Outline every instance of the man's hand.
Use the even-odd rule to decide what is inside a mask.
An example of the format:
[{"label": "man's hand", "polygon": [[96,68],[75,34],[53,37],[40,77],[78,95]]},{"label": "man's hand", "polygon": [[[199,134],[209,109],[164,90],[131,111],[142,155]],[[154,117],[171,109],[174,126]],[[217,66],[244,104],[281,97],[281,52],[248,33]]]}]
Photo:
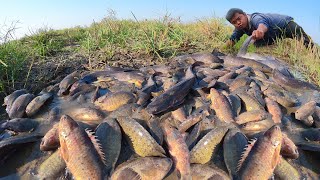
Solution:
[{"label": "man's hand", "polygon": [[264,24],[259,24],[258,28],[252,32],[252,37],[254,40],[258,40],[264,38],[264,36],[268,29]]},{"label": "man's hand", "polygon": [[252,33],[252,37],[254,40],[258,40],[263,38],[265,33],[262,31],[258,30],[254,30]]},{"label": "man's hand", "polygon": [[226,48],[230,48],[230,47],[234,46],[235,42],[229,39],[229,41],[228,39],[225,45]]}]

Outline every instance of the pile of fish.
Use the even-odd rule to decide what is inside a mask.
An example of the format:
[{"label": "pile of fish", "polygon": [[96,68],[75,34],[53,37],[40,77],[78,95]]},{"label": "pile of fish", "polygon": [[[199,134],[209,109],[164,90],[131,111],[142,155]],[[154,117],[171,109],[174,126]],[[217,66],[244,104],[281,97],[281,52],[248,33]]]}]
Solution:
[{"label": "pile of fish", "polygon": [[0,120],[0,177],[10,179],[193,179],[319,179],[320,167],[320,92],[318,86],[294,78],[287,67],[280,61],[268,58],[252,59],[243,57],[250,38],[237,56],[225,55],[219,52],[190,54],[176,57],[166,64],[143,67],[139,69],[108,67],[100,71],[74,72],[65,77],[61,82],[43,89],[39,94],[35,95],[24,89],[17,90],[5,97],[4,102],[10,120]]}]

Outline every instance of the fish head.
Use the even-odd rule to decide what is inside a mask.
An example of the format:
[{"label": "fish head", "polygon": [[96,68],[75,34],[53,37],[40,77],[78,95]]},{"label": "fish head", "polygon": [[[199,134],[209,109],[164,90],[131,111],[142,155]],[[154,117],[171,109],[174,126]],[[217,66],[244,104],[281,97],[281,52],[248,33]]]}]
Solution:
[{"label": "fish head", "polygon": [[172,164],[172,160],[169,158],[154,158],[152,162],[154,166],[150,166],[152,167],[156,167],[156,171],[149,171],[157,174],[167,174],[171,168],[173,163]]},{"label": "fish head", "polygon": [[73,120],[70,116],[66,115],[62,115],[61,119],[60,117],[59,128],[59,138],[66,139],[67,139],[70,134],[71,134],[73,130],[79,127],[79,126],[76,121]]},{"label": "fish head", "polygon": [[273,147],[274,149],[279,148],[280,148],[282,143],[282,135],[280,127],[277,125],[275,125],[273,126],[267,130],[264,134],[264,139],[270,142],[272,148]]}]

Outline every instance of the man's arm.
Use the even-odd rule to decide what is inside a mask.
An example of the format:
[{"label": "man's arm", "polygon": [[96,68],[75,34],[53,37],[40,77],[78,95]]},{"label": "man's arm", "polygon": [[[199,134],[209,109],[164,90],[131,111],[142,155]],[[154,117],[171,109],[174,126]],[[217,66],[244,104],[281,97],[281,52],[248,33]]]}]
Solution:
[{"label": "man's arm", "polygon": [[258,40],[263,38],[265,34],[268,30],[267,26],[262,23],[260,25],[259,23],[257,30],[254,30],[252,33],[252,37],[254,40]]},{"label": "man's arm", "polygon": [[256,15],[251,19],[252,25],[255,27],[256,31],[255,29],[252,33],[252,37],[254,40],[258,40],[264,38],[265,33],[268,31],[269,25],[267,19],[262,15]]},{"label": "man's arm", "polygon": [[243,30],[239,30],[235,29],[232,34],[230,38],[226,43],[227,46],[233,46],[235,43],[236,42],[239,40],[240,40],[240,39],[244,33],[244,32]]}]

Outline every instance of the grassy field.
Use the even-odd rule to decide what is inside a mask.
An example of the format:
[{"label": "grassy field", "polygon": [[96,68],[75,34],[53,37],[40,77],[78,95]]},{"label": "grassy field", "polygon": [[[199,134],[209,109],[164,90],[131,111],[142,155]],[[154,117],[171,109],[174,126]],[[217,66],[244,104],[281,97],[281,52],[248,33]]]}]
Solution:
[{"label": "grassy field", "polygon": [[[182,54],[200,52],[206,51],[211,52],[215,47],[226,53],[233,53],[237,52],[244,39],[237,43],[235,47],[231,49],[225,49],[224,44],[232,32],[233,28],[227,24],[226,20],[218,18],[202,19],[189,23],[184,23],[180,22],[179,18],[173,18],[169,16],[165,16],[157,20],[145,20],[141,21],[133,20],[119,20],[113,15],[107,17],[100,22],[96,22],[88,27],[76,27],[68,29],[58,30],[52,30],[44,28],[30,36],[17,40],[9,41],[7,37],[1,37],[6,40],[0,47],[0,90],[4,95],[16,89],[23,88],[29,88],[31,84],[36,84],[41,82],[44,85],[55,77],[48,77],[47,71],[52,71],[52,76],[62,76],[77,68],[74,63],[79,60],[78,67],[82,64],[87,69],[91,70],[103,67],[105,65],[117,65],[117,58],[122,55],[122,57],[135,57],[132,59],[151,59],[152,62],[162,63],[174,56]],[[299,40],[278,40],[276,44],[269,47],[259,48],[251,47],[249,51],[273,56],[285,60],[301,71],[308,80],[320,85],[320,55],[316,53],[311,49],[305,49]]]}]

